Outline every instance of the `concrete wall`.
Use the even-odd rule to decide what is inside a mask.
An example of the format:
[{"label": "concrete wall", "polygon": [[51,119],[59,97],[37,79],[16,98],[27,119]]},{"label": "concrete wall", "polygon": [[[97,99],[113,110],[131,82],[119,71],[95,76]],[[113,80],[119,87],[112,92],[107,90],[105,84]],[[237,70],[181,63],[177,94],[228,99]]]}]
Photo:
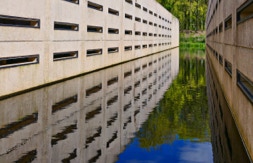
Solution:
[{"label": "concrete wall", "polygon": [[[173,64],[179,59],[179,49],[177,48],[170,51],[167,51],[106,69],[64,82],[30,92],[8,99],[0,101],[0,137],[0,160],[3,162],[13,162],[22,159],[25,154],[27,158],[33,158],[35,162],[43,162],[48,163],[60,162],[65,159],[71,158],[71,162],[88,162],[93,159],[97,160],[91,162],[115,162],[117,159],[117,155],[121,153],[134,135],[133,133],[137,132],[152,110],[163,96],[165,92],[178,72],[179,65]],[[101,87],[95,89],[96,85]],[[178,67],[173,69],[171,67]]]},{"label": "concrete wall", "polygon": [[[253,20],[251,17],[253,12],[252,7],[252,3],[248,0],[239,0],[225,1],[213,0],[209,2],[209,9],[207,15],[206,29],[207,31],[207,54],[214,68],[223,92],[236,122],[238,129],[250,155],[253,159],[253,143],[252,139],[253,133],[252,126],[253,122],[252,118],[253,112],[253,83],[253,73],[252,69],[253,65],[253,54],[252,56],[253,48],[252,43],[253,29],[252,31]],[[248,80],[245,82],[238,79],[238,72],[244,75],[244,79]],[[226,63],[231,63],[231,73],[228,73]],[[247,19],[243,19],[243,13],[249,14]],[[232,25],[229,28],[225,28],[227,23]],[[231,23],[227,21],[230,16]],[[244,87],[239,87],[241,83]]]},{"label": "concrete wall", "polygon": [[[128,2],[124,0],[112,0],[108,1],[98,0],[44,0],[33,2],[26,0],[15,1],[1,0],[0,5],[0,24],[0,77],[1,75],[0,97],[34,87],[98,69],[168,49],[179,46],[179,25],[178,20],[154,0],[135,0]],[[94,26],[103,28],[101,32],[88,32],[88,26]],[[96,55],[88,56],[87,51],[93,49],[102,50]],[[57,57],[54,59],[54,53],[65,53],[69,53]],[[28,59],[30,55],[37,55],[37,58]],[[19,57],[24,57],[26,61],[16,59]],[[131,32],[131,35],[125,34],[126,30]],[[108,52],[109,48],[115,48],[110,53]],[[111,34],[107,29],[113,29]],[[125,17],[126,13],[131,19]],[[125,51],[125,47],[131,48]]]}]

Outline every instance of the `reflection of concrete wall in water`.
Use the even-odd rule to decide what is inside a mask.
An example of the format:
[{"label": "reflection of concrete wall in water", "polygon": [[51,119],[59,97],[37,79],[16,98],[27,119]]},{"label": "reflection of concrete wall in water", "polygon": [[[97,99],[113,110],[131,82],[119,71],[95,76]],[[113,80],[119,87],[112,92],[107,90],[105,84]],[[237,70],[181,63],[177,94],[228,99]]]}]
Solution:
[{"label": "reflection of concrete wall in water", "polygon": [[209,109],[211,114],[210,119],[211,133],[214,157],[214,162],[220,163],[221,162],[241,162],[246,163],[250,161],[238,131],[233,118],[230,111],[227,103],[220,88],[216,75],[210,67],[208,59],[207,62],[207,69],[206,73],[207,79],[207,85],[209,104]]},{"label": "reflection of concrete wall in water", "polygon": [[252,42],[253,30],[249,27],[252,27],[253,19],[251,19],[253,14],[252,5],[253,7],[253,2],[249,0],[238,1],[234,0],[230,1],[223,1],[215,0],[213,1],[209,1],[209,7],[206,24],[207,28],[207,57],[209,59],[220,84],[223,92],[236,123],[240,134],[252,159],[253,157],[253,131],[252,127],[253,121],[252,117],[253,115],[253,73],[252,69],[253,63],[253,46]]},{"label": "reflection of concrete wall in water", "polygon": [[52,82],[85,73],[130,60],[179,46],[179,24],[177,19],[163,7],[154,0],[112,0],[108,1],[98,0],[80,1],[82,0],[41,0],[38,2],[33,2],[26,0],[16,2],[5,0],[0,0],[0,6],[5,6],[0,8],[0,70],[1,81],[0,92],[0,97],[6,95]]},{"label": "reflection of concrete wall in water", "polygon": [[178,60],[179,54],[178,49],[174,49],[170,51],[167,51],[103,70],[48,87],[0,101],[1,114],[0,131],[1,135],[0,140],[0,160],[4,162],[11,162],[28,158],[35,161],[42,162],[58,162],[71,160],[77,162],[115,162],[118,154],[122,152],[134,134],[141,126],[169,86],[178,71],[178,68],[172,69],[172,66],[180,66],[173,64],[174,59]]}]

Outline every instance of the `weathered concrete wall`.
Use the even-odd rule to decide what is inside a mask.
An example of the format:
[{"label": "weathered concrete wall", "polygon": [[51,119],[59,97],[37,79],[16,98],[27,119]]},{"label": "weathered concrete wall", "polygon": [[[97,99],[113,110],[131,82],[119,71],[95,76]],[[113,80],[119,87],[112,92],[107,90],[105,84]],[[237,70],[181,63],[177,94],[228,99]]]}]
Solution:
[{"label": "weathered concrete wall", "polygon": [[[179,26],[178,19],[174,18],[170,13],[154,0],[112,0],[108,1],[98,0],[44,0],[33,2],[26,0],[17,1],[0,0],[0,7],[0,44],[0,77],[1,75],[0,97],[6,95],[66,78],[105,67],[175,47],[179,46]],[[36,55],[38,56],[29,59],[28,55]],[[24,57],[22,61],[18,60],[17,57]],[[65,53],[60,55],[54,53]],[[95,50],[93,53],[88,50]],[[95,27],[90,29],[88,26]]]},{"label": "weathered concrete wall", "polygon": [[[142,123],[147,119],[149,114],[160,100],[177,73],[179,65],[174,64],[174,59],[177,61],[179,57],[179,49],[178,48],[153,55],[106,69],[64,82],[16,96],[12,98],[0,101],[0,129],[1,133],[0,138],[0,160],[3,162],[14,162],[20,160],[23,156],[27,154],[27,158],[34,158],[34,162],[59,162],[70,157],[70,155],[74,156],[71,161],[76,162],[115,162],[118,154],[122,152],[130,141],[136,131],[138,131]],[[90,160],[95,159],[95,161]]]},{"label": "weathered concrete wall", "polygon": [[[209,9],[207,15],[206,29],[207,31],[207,56],[209,57],[212,64],[218,77],[218,79],[224,94],[237,125],[239,132],[252,159],[253,157],[253,140],[252,142],[253,133],[252,126],[253,122],[252,118],[253,114],[253,73],[252,69],[253,65],[253,57],[252,53],[253,51],[252,40],[253,32],[252,27],[253,23],[252,14],[253,12],[252,7],[253,3],[248,0],[238,0],[226,1],[214,0],[209,2]],[[242,73],[244,77],[240,77]],[[246,18],[243,17],[246,13]]]}]

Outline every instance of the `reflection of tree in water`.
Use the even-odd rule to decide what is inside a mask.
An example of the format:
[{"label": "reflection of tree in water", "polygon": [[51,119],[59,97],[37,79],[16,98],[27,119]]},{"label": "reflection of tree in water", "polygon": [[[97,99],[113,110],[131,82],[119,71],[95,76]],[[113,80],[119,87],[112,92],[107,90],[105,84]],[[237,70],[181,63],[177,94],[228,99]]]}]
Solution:
[{"label": "reflection of tree in water", "polygon": [[209,120],[207,99],[206,92],[205,69],[205,54],[203,51],[198,54],[187,54],[187,52],[181,51],[180,58],[180,70],[178,75],[168,90],[165,94],[163,99],[159,103],[152,113],[147,121],[143,125],[141,130],[136,134],[139,139],[141,147],[148,148],[157,146],[166,143],[172,143],[177,137],[180,139],[188,139],[192,141],[199,141],[201,142],[210,141]]}]

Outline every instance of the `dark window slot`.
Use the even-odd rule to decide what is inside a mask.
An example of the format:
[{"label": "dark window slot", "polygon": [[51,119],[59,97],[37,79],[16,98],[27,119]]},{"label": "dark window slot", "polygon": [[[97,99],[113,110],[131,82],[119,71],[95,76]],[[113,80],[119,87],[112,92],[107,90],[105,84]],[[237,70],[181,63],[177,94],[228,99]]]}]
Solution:
[{"label": "dark window slot", "polygon": [[155,48],[157,45],[158,44],[154,44]]},{"label": "dark window slot", "polygon": [[52,136],[53,137],[51,141],[51,145],[53,146],[57,144],[58,141],[61,141],[66,139],[68,134],[73,133],[77,128],[77,123],[73,124],[69,126],[65,127],[61,133],[57,133],[56,135]]},{"label": "dark window slot", "polygon": [[143,23],[146,24],[147,24],[147,20],[144,20],[143,18]]},{"label": "dark window slot", "polygon": [[140,9],[141,9],[141,5],[137,3],[135,3],[135,7],[139,8]]},{"label": "dark window slot", "polygon": [[149,47],[153,47],[153,44],[149,44]]},{"label": "dark window slot", "polygon": [[[154,63],[152,62],[153,61],[149,62],[149,66],[150,66]],[[152,44],[151,43],[151,45],[152,45]]]},{"label": "dark window slot", "polygon": [[132,50],[132,46],[125,46],[124,49],[126,51],[131,51]]},{"label": "dark window slot", "polygon": [[232,64],[226,60],[225,61],[225,69],[227,73],[231,76],[232,76]]},{"label": "dark window slot", "polygon": [[80,25],[71,23],[59,22],[54,22],[54,30],[63,30],[78,31],[79,30],[79,26]]},{"label": "dark window slot", "polygon": [[136,45],[135,48],[135,50],[141,49],[141,46],[140,45]]},{"label": "dark window slot", "polygon": [[123,128],[124,129],[126,129],[127,125],[132,122],[131,116],[129,117],[128,117],[127,121],[124,123]]},{"label": "dark window slot", "polygon": [[89,147],[89,143],[90,144],[94,141],[95,141],[96,138],[101,136],[102,131],[102,127],[98,127],[95,134],[91,136],[86,139],[86,143],[85,148],[88,148]]},{"label": "dark window slot", "polygon": [[147,106],[147,99],[145,99],[142,103],[142,107],[143,107]]},{"label": "dark window slot", "polygon": [[141,32],[140,31],[136,31],[135,34],[136,35],[141,35]]},{"label": "dark window slot", "polygon": [[132,31],[130,30],[125,30],[125,35],[132,35]]},{"label": "dark window slot", "polygon": [[66,108],[68,106],[72,104],[77,102],[78,98],[78,96],[76,95],[71,97],[70,97],[63,100],[59,102],[58,102],[52,106],[52,113],[54,113],[60,110],[62,110]]},{"label": "dark window slot", "polygon": [[145,78],[144,76],[142,80],[143,82],[147,80],[147,79],[146,75]]},{"label": "dark window slot", "polygon": [[132,4],[133,4],[133,1],[131,0],[125,0],[127,3]]},{"label": "dark window slot", "polygon": [[77,150],[78,149],[74,149],[73,152],[69,153],[69,157],[66,158],[62,160],[62,163],[66,163],[71,162],[71,160],[75,159],[77,156],[77,152],[76,154]]},{"label": "dark window slot", "polygon": [[113,48],[108,48],[108,54],[112,53],[116,53],[119,52],[119,48],[117,47],[111,47]]},{"label": "dark window slot", "polygon": [[119,16],[119,11],[109,8],[108,11],[108,13],[114,15]]},{"label": "dark window slot", "polygon": [[5,125],[4,128],[0,128],[0,139],[4,138],[23,128],[37,122],[38,118],[38,113],[33,113],[33,114],[26,116],[22,118],[18,121]]},{"label": "dark window slot", "polygon": [[158,14],[154,13],[154,16],[157,17],[157,15]]},{"label": "dark window slot", "polygon": [[143,36],[147,36],[147,32],[143,32],[142,36],[143,34]]},{"label": "dark window slot", "polygon": [[159,37],[161,37],[161,34],[159,34]]},{"label": "dark window slot", "polygon": [[97,115],[101,113],[102,109],[100,105],[99,107],[98,107],[94,110],[91,111],[86,114],[86,121],[87,121],[93,118]]},{"label": "dark window slot", "polygon": [[94,9],[99,11],[103,11],[103,6],[92,2],[88,1],[88,8]]},{"label": "dark window slot", "polygon": [[140,98],[140,93],[139,93],[134,97],[134,101],[137,102]]},{"label": "dark window slot", "polygon": [[154,96],[157,92],[157,89],[156,88],[153,92]]},{"label": "dark window slot", "polygon": [[106,148],[109,148],[111,143],[116,139],[117,139],[118,136],[117,135],[118,132],[116,131],[113,135],[111,139],[106,143]]},{"label": "dark window slot", "polygon": [[141,67],[144,69],[147,68],[147,64],[145,64]]},{"label": "dark window slot", "polygon": [[142,45],[143,50],[144,49],[147,48],[147,45]]},{"label": "dark window slot", "polygon": [[138,82],[135,82],[134,86],[135,88],[140,86],[140,81],[136,81]]},{"label": "dark window slot", "polygon": [[239,71],[237,69],[237,84],[245,95],[249,98],[249,99],[253,104],[253,82],[243,74]]},{"label": "dark window slot", "polygon": [[18,66],[22,66],[32,64],[38,64],[39,62],[39,55],[31,55],[29,56],[24,56],[12,57],[0,58],[0,69],[3,68],[14,67]]},{"label": "dark window slot", "polygon": [[22,163],[26,162],[30,161],[28,162],[33,162],[33,159],[34,161],[37,157],[37,150],[31,150],[33,151],[26,152],[26,154],[22,156],[22,157],[15,161],[15,163]]},{"label": "dark window slot", "polygon": [[135,21],[140,22],[141,22],[141,18],[137,17],[135,17]]},{"label": "dark window slot", "polygon": [[117,119],[118,118],[118,114],[116,113],[109,119],[111,120],[107,121],[107,127],[111,126]]},{"label": "dark window slot", "polygon": [[88,25],[87,28],[87,32],[92,32],[99,33],[103,33],[103,27],[97,26],[92,26]]},{"label": "dark window slot", "polygon": [[225,19],[225,30],[232,28],[232,16],[230,15],[229,17]]},{"label": "dark window slot", "polygon": [[140,109],[139,109],[134,112],[134,116],[138,116],[136,115],[140,113]]},{"label": "dark window slot", "polygon": [[0,26],[6,26],[23,27],[36,28],[40,28],[40,20],[38,19],[27,18],[17,17],[12,16],[0,15]]},{"label": "dark window slot", "polygon": [[123,110],[126,111],[132,107],[132,105],[131,100],[129,103],[124,106]]},{"label": "dark window slot", "polygon": [[132,71],[129,71],[124,73],[124,78],[126,78],[132,75]]},{"label": "dark window slot", "polygon": [[79,4],[79,0],[63,0],[69,2],[76,4]]},{"label": "dark window slot", "polygon": [[70,51],[72,52],[68,52],[54,53],[53,56],[53,61],[64,60],[69,59],[78,58],[78,51]]},{"label": "dark window slot", "polygon": [[97,161],[102,154],[102,151],[101,150],[97,150],[97,155],[96,155],[89,160],[88,163],[93,163],[97,162]]},{"label": "dark window slot", "polygon": [[154,37],[157,37],[157,34],[154,34]]},{"label": "dark window slot", "polygon": [[107,85],[109,86],[114,84],[118,82],[118,77],[115,77],[107,81]]},{"label": "dark window slot", "polygon": [[148,11],[147,8],[143,7],[143,11],[147,12]]},{"label": "dark window slot", "polygon": [[157,27],[157,24],[155,22],[154,26]]},{"label": "dark window slot", "polygon": [[125,18],[132,20],[132,15],[126,14],[125,13]]},{"label": "dark window slot", "polygon": [[152,94],[150,94],[148,100],[149,102],[152,98]]},{"label": "dark window slot", "polygon": [[253,18],[253,2],[252,0],[248,0],[249,1],[245,1],[247,2],[245,3],[240,7],[237,9],[237,23],[240,23],[250,19]]},{"label": "dark window slot", "polygon": [[87,50],[87,56],[101,55],[102,55],[102,49],[91,49]]},{"label": "dark window slot", "polygon": [[223,64],[223,56],[219,55],[219,62],[222,66]]},{"label": "dark window slot", "polygon": [[140,71],[140,67],[136,68],[135,68],[134,72],[136,73]]},{"label": "dark window slot", "polygon": [[108,28],[108,33],[111,34],[119,34],[119,29],[112,28]]},{"label": "dark window slot", "polygon": [[149,33],[149,36],[153,36],[153,33]]},{"label": "dark window slot", "polygon": [[110,106],[118,101],[118,95],[117,95],[113,97],[107,101],[107,106]]},{"label": "dark window slot", "polygon": [[129,93],[132,89],[132,86],[130,86],[124,89],[124,95],[129,94]]},{"label": "dark window slot", "polygon": [[223,30],[223,23],[220,23],[219,28],[219,32],[222,32]]},{"label": "dark window slot", "polygon": [[159,43],[159,46],[161,46],[161,43]]},{"label": "dark window slot", "polygon": [[86,90],[86,97],[91,95],[92,94],[99,92],[102,88],[102,84],[100,84],[98,85],[93,87]]},{"label": "dark window slot", "polygon": [[159,28],[161,28],[161,25],[159,25]]},{"label": "dark window slot", "polygon": [[149,11],[149,14],[153,15],[153,12],[151,11]]},{"label": "dark window slot", "polygon": [[150,24],[152,27],[153,23],[154,22],[149,22],[149,26]]}]

